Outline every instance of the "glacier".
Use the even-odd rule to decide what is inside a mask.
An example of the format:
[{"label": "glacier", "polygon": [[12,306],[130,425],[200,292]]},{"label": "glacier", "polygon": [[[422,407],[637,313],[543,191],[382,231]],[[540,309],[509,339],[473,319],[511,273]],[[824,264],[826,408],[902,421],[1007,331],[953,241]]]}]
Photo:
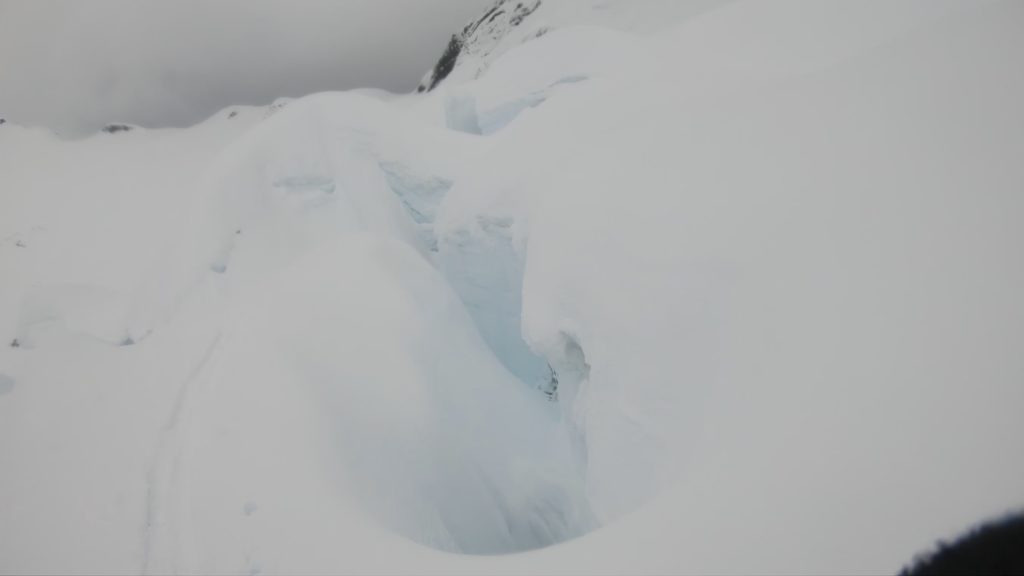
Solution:
[{"label": "glacier", "polygon": [[901,0],[888,3],[577,1],[540,3],[513,24],[514,10],[467,31],[464,53],[434,90],[399,96],[369,90],[311,95],[262,107],[233,106],[188,129],[135,129],[71,140],[8,120],[0,133],[0,573],[213,573],[894,573],[918,551],[974,522],[1024,505],[1021,408],[1024,404],[1024,236],[1018,223],[1024,212],[1024,7],[1005,1]]}]

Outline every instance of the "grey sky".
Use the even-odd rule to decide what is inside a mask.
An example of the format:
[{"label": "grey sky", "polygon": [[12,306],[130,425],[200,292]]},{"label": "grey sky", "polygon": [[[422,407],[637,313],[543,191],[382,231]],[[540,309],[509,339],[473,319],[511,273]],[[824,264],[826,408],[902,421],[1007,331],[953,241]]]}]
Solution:
[{"label": "grey sky", "polygon": [[189,125],[230,104],[265,104],[279,96],[297,96],[318,91],[372,86],[396,91],[413,90],[423,73],[436,61],[449,36],[493,0],[187,0],[0,0],[0,116],[24,124],[48,126],[68,134],[87,132],[111,122],[128,122],[152,127]]}]

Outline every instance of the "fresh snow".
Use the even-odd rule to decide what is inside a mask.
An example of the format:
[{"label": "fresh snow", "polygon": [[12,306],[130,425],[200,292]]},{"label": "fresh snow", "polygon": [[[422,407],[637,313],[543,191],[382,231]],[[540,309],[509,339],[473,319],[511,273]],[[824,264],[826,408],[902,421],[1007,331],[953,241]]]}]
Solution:
[{"label": "fresh snow", "polygon": [[545,2],[517,27],[491,29],[433,92],[401,96],[369,90],[319,94],[262,107],[232,107],[189,129],[101,133],[74,142],[9,121],[0,129],[0,573],[892,573],[926,547],[980,520],[1024,505],[1024,299],[1024,163],[1024,7],[1014,2],[906,0],[885,2]]}]

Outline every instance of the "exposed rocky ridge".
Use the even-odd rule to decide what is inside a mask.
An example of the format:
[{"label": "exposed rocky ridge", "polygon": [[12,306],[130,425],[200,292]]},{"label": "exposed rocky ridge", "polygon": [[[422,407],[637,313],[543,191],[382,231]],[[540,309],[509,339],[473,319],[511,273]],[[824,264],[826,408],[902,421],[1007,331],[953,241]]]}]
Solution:
[{"label": "exposed rocky ridge", "polygon": [[[471,56],[484,60],[497,47],[510,31],[518,27],[541,6],[543,0],[529,0],[525,2],[516,0],[499,0],[478,19],[470,22],[458,33],[453,35],[437,63],[421,82],[417,90],[420,92],[433,90],[458,66]],[[483,66],[475,71],[474,76],[478,76],[483,70]]]}]

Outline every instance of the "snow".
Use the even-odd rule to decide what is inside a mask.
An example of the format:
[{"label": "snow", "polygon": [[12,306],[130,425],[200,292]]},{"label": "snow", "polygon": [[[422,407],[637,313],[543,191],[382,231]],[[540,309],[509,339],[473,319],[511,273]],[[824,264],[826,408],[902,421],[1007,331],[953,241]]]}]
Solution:
[{"label": "snow", "polygon": [[545,2],[522,25],[468,56],[434,92],[399,97],[370,90],[320,94],[261,107],[232,107],[187,130],[132,130],[71,141],[9,122],[0,128],[0,563],[4,572],[209,573],[892,573],[936,539],[1024,504],[1023,434],[1024,242],[1021,231],[1024,140],[1024,10],[1014,2],[911,1],[879,3],[793,2]]}]

